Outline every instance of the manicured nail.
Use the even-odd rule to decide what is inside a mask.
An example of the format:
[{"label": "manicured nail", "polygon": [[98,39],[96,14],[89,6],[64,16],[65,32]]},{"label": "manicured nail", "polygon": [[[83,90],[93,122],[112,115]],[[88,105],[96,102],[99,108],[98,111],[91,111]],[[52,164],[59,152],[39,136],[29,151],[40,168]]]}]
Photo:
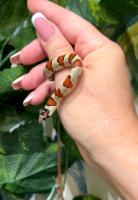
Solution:
[{"label": "manicured nail", "polygon": [[25,106],[29,105],[30,101],[34,98],[35,95],[34,92],[32,93],[26,97],[24,101],[23,102],[24,107]]},{"label": "manicured nail", "polygon": [[55,33],[55,31],[54,27],[42,13],[39,12],[35,13],[32,17],[32,22],[34,26],[35,27],[37,32],[42,40],[45,41],[49,40],[51,36]]},{"label": "manicured nail", "polygon": [[18,67],[18,64],[13,64],[12,63],[11,68],[15,68]]},{"label": "manicured nail", "polygon": [[24,77],[25,76],[22,76],[16,79],[16,80],[12,82],[12,86],[14,90],[17,90],[21,88],[21,84],[20,84]]},{"label": "manicured nail", "polygon": [[14,54],[10,57],[10,62],[13,64],[20,64],[21,62],[19,58],[21,52],[20,51]]}]

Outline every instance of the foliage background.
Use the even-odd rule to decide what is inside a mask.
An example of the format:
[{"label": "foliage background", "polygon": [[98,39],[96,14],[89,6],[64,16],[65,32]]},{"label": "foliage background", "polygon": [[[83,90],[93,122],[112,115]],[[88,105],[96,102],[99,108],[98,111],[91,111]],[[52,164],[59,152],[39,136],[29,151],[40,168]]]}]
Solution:
[{"label": "foliage background", "polygon": [[[0,116],[0,200],[13,200],[28,199],[33,192],[44,193],[49,193],[55,183],[57,164],[57,143],[48,138],[43,135],[43,130],[42,126],[38,124],[37,119],[40,106],[23,108],[22,103],[23,99],[27,96],[27,92],[21,91],[15,91],[11,89],[11,82],[21,75],[27,72],[30,67],[20,66],[16,68],[10,68],[9,57],[15,52],[21,49],[26,44],[35,38],[34,30],[30,22],[30,15],[27,10],[26,5],[26,0],[0,0],[0,15],[1,19],[0,28],[0,111],[1,109]],[[131,74],[131,81],[135,92],[137,95],[138,79],[138,0],[117,0],[55,0],[55,2],[68,8],[92,23],[104,34],[121,45],[124,50]],[[63,158],[62,162],[64,172],[67,161],[69,166],[76,160],[81,158],[79,153],[74,143],[66,133],[63,127],[61,127],[61,139],[63,143],[62,154]],[[57,127],[57,115],[55,115],[53,119],[54,126]],[[89,196],[89,200],[95,197]],[[84,197],[78,197],[81,199],[88,198]]]}]

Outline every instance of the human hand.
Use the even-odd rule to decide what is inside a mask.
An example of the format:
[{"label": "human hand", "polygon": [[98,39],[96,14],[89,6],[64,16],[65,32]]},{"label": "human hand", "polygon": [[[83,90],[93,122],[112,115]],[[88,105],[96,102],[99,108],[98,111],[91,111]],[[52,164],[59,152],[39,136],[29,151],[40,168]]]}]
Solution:
[{"label": "human hand", "polygon": [[[64,99],[59,110],[60,118],[68,132],[76,141],[89,150],[93,150],[93,148],[98,147],[104,144],[112,143],[115,138],[110,136],[115,133],[119,129],[125,125],[128,120],[135,118],[135,114],[128,75],[127,67],[123,53],[120,47],[105,37],[89,23],[75,14],[60,7],[50,2],[42,0],[40,1],[30,0],[28,3],[29,10],[33,13],[40,11],[51,21],[49,26],[47,21],[43,27],[41,27],[41,20],[37,21],[36,29],[39,39],[34,41],[23,49],[21,51],[18,57],[20,62],[24,64],[31,64],[39,61],[47,55],[49,59],[66,53],[70,53],[74,51],[83,59],[84,68],[82,77],[80,82],[73,92]],[[42,63],[34,68],[17,83],[13,84],[13,88],[20,87],[26,90],[34,89],[34,90],[29,96],[29,104],[35,105],[41,103],[46,97],[48,95],[49,89],[54,90],[54,82],[45,81],[42,73],[45,63]],[[68,70],[57,73],[55,79],[56,85],[60,85],[68,71]],[[73,44],[74,50],[72,47]]]},{"label": "human hand", "polygon": [[[122,168],[119,166],[125,166],[121,159],[117,157],[118,153],[123,156],[130,148],[134,150],[133,148],[138,141],[138,137],[136,136],[137,124],[137,117],[134,107],[127,66],[123,52],[119,46],[104,36],[92,25],[83,19],[73,13],[58,6],[51,2],[44,0],[28,0],[28,8],[32,13],[41,12],[47,17],[49,21],[46,21],[39,18],[34,22],[38,38],[34,41],[22,49],[19,54],[10,59],[14,63],[32,64],[42,60],[47,56],[50,59],[68,53],[76,52],[83,60],[84,69],[80,82],[72,93],[63,100],[58,111],[62,122],[65,128],[70,135],[76,142],[85,160],[93,167],[97,170],[98,169],[96,162],[100,167],[99,172],[101,173],[101,166],[109,172],[108,177],[122,194],[125,188],[130,189],[131,187],[133,197],[133,187],[129,185],[132,181],[126,181],[126,174],[128,175],[129,168],[127,169]],[[42,62],[41,64],[37,65],[27,74],[17,80],[13,84],[13,88],[16,89],[22,88],[26,90],[34,90],[24,102],[25,105],[29,104],[34,105],[38,104],[44,101],[49,92],[53,92],[55,88],[55,83],[44,79],[43,74],[43,70],[46,63]],[[56,73],[55,80],[56,85],[59,86],[63,81],[67,74],[69,69]],[[113,157],[116,168],[109,162]],[[123,146],[125,142],[125,147]]]},{"label": "human hand", "polygon": [[[34,41],[23,49],[21,51],[18,57],[20,62],[24,64],[31,64],[39,61],[47,55],[49,59],[66,53],[70,53],[74,51],[83,59],[84,68],[82,77],[80,82],[73,92],[64,99],[59,110],[60,118],[68,132],[75,140],[87,149],[92,150],[92,149],[105,143],[112,143],[114,139],[112,135],[118,131],[122,127],[127,125],[128,119],[135,119],[135,113],[133,105],[129,80],[128,76],[127,67],[123,53],[119,46],[105,37],[89,23],[75,14],[60,7],[50,2],[42,0],[40,1],[30,0],[28,3],[29,10],[33,13],[40,11],[50,20],[50,24],[48,28],[48,22],[42,24],[38,22],[36,28],[39,39]],[[41,103],[45,99],[49,91],[49,87],[53,91],[55,87],[53,82],[45,81],[42,72],[45,65],[45,61],[33,69],[27,74],[17,83],[13,84],[13,88],[20,87],[26,90],[34,89],[34,90],[29,96],[29,104],[35,105]],[[63,71],[59,73],[58,72],[55,78],[56,85],[60,85],[63,81],[65,76],[69,70]],[[109,139],[109,133],[110,135],[110,142]],[[74,50],[72,47],[73,44]]]},{"label": "human hand", "polygon": [[[44,58],[47,54],[50,59],[66,53],[72,53],[75,49],[75,53],[79,54],[83,60],[84,70],[80,83],[68,97],[64,99],[60,107],[59,113],[62,121],[69,134],[77,141],[85,146],[88,145],[89,137],[93,139],[93,146],[91,143],[90,145],[92,149],[95,144],[100,144],[98,140],[105,141],[105,136],[108,140],[108,134],[111,132],[117,131],[116,122],[119,123],[118,126],[125,123],[126,119],[131,115],[135,116],[132,99],[131,92],[126,63],[123,53],[120,47],[105,37],[89,23],[83,19],[77,16],[73,13],[62,8],[50,2],[44,1],[32,1],[28,1],[28,6],[31,12],[34,13],[40,10],[50,21],[50,29],[52,36],[48,35],[49,39],[42,41],[38,33],[39,40],[36,40],[21,50],[19,58],[20,62],[27,64],[31,64],[39,61]],[[29,95],[34,97],[27,103],[34,105],[41,103],[47,97],[49,87],[54,90],[54,82],[45,81],[42,73],[45,63],[43,63],[37,66],[26,75],[23,78],[18,84],[19,86],[26,90],[34,89],[34,92]],[[61,84],[67,72],[61,72],[57,74],[55,80],[57,85]],[[48,32],[46,27],[43,26],[43,31]],[[17,84],[13,84],[13,88],[17,86]],[[71,43],[74,47],[73,51]]]}]

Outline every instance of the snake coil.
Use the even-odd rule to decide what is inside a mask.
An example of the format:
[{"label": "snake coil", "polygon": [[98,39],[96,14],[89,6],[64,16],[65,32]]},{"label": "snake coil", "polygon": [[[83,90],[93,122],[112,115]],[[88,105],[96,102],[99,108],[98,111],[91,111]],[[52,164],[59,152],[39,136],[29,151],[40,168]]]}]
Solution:
[{"label": "snake coil", "polygon": [[44,70],[44,76],[51,78],[54,74],[55,72],[63,69],[66,67],[71,67],[70,73],[69,73],[61,86],[62,87],[57,88],[53,94],[49,97],[46,104],[42,110],[40,111],[39,118],[39,122],[41,122],[47,119],[55,112],[60,101],[65,96],[70,92],[77,83],[82,72],[82,68],[83,66],[82,61],[79,56],[73,53],[69,54],[65,54],[51,60],[47,62],[47,63]]}]

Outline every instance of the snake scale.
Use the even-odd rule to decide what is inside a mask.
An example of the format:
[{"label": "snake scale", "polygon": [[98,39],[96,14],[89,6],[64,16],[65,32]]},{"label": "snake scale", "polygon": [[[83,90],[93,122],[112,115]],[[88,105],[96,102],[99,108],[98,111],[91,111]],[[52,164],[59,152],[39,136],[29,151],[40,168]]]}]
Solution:
[{"label": "snake scale", "polygon": [[63,98],[65,96],[75,87],[78,82],[79,78],[82,73],[82,68],[83,66],[82,61],[79,56],[73,53],[69,54],[66,54],[62,55],[57,58],[53,58],[53,59],[48,61],[45,67],[43,72],[45,77],[49,78],[53,77],[53,76],[55,72],[63,69],[66,67],[71,67],[70,73],[69,73],[61,86],[55,90],[55,91],[48,99],[45,106],[41,110],[39,116],[39,122],[41,122],[49,118],[56,110],[59,104],[59,103]]}]

